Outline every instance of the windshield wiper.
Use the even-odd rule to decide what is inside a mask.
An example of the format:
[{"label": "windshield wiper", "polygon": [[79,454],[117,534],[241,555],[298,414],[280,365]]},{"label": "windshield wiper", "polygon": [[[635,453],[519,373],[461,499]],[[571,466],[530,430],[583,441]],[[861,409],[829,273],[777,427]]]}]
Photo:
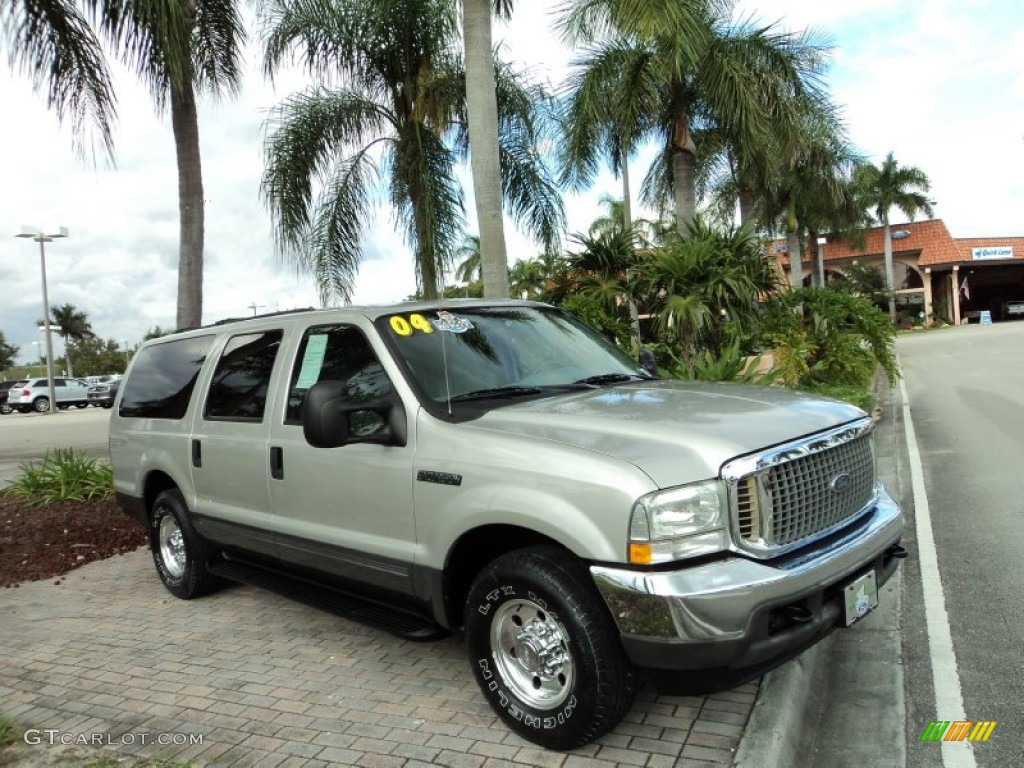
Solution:
[{"label": "windshield wiper", "polygon": [[653,378],[637,374],[615,373],[607,373],[592,376],[578,380],[574,384],[580,384],[597,385],[619,383],[635,380],[647,380]]},{"label": "windshield wiper", "polygon": [[544,391],[539,387],[515,386],[505,386],[478,390],[456,395],[451,398],[451,402],[456,402],[474,400],[496,398],[510,398],[540,394]]}]

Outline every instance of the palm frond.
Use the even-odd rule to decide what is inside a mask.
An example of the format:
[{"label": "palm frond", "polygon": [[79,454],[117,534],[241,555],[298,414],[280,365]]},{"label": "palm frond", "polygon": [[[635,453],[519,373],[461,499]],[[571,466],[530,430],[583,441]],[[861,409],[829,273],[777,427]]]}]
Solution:
[{"label": "palm frond", "polygon": [[0,32],[7,46],[10,66],[27,74],[37,92],[45,89],[47,107],[55,110],[60,121],[70,120],[75,149],[86,158],[93,157],[97,145],[111,162],[114,157],[112,129],[116,116],[116,97],[99,42],[77,5],[69,0],[5,0],[0,6]]}]

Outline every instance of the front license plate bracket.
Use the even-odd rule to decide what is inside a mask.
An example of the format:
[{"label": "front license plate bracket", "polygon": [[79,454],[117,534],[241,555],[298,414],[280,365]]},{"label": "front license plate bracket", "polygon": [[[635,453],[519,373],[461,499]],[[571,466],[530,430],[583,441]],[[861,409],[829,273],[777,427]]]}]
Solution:
[{"label": "front license plate bracket", "polygon": [[878,606],[878,591],[875,571],[872,570],[854,579],[843,588],[844,602],[844,616],[845,626],[850,626],[865,616]]}]

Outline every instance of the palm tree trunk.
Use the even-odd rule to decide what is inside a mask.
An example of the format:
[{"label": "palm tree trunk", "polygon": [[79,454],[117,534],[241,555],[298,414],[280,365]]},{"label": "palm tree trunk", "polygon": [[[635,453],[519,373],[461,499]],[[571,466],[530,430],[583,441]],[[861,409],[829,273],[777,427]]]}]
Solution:
[{"label": "palm tree trunk", "polygon": [[[620,160],[622,179],[623,203],[623,224],[625,232],[632,228],[631,198],[628,165],[628,153],[623,151]],[[632,334],[631,342],[638,354],[640,349],[640,331],[638,309],[636,303],[629,292],[631,274],[628,268],[625,275],[628,305],[631,322]]]},{"label": "palm tree trunk", "polygon": [[896,315],[894,289],[894,272],[891,231],[887,216],[883,220],[884,246],[884,265],[885,271],[886,289],[888,296],[888,304],[890,319],[894,324],[896,321]]},{"label": "palm tree trunk", "polygon": [[689,225],[694,219],[696,215],[695,175],[696,157],[696,147],[688,128],[685,115],[677,119],[672,138],[672,167],[675,196],[676,220],[678,232],[685,234]]},{"label": "palm tree trunk", "polygon": [[749,224],[753,227],[754,221],[755,193],[752,189],[744,187],[740,189],[738,194],[741,225]]},{"label": "palm tree trunk", "polygon": [[787,215],[787,249],[791,269],[790,276],[792,285],[797,288],[801,288],[803,283],[802,254],[800,250],[799,225],[795,210],[795,201],[790,199]]},{"label": "palm tree trunk", "polygon": [[74,376],[68,343],[68,335],[61,335],[65,346],[65,357],[67,369],[67,374],[68,378],[74,378]]},{"label": "palm tree trunk", "polygon": [[190,81],[182,85],[171,83],[171,117],[177,157],[180,227],[179,272],[176,322],[179,329],[202,325],[202,297],[204,233],[204,202],[200,154],[197,110],[193,85]]},{"label": "palm tree trunk", "polygon": [[476,208],[481,245],[484,296],[488,298],[509,297],[507,253],[504,239],[495,83],[491,31],[491,0],[464,0],[463,5],[467,103],[471,160]]}]

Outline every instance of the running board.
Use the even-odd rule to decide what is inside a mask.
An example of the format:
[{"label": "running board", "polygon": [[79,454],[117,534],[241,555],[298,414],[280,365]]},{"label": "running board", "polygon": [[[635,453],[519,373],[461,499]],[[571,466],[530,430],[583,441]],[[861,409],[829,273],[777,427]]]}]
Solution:
[{"label": "running board", "polygon": [[208,565],[209,572],[224,579],[264,589],[296,601],[390,633],[405,639],[416,641],[429,641],[441,639],[448,636],[449,632],[427,618],[348,593],[234,560],[225,560]]}]

